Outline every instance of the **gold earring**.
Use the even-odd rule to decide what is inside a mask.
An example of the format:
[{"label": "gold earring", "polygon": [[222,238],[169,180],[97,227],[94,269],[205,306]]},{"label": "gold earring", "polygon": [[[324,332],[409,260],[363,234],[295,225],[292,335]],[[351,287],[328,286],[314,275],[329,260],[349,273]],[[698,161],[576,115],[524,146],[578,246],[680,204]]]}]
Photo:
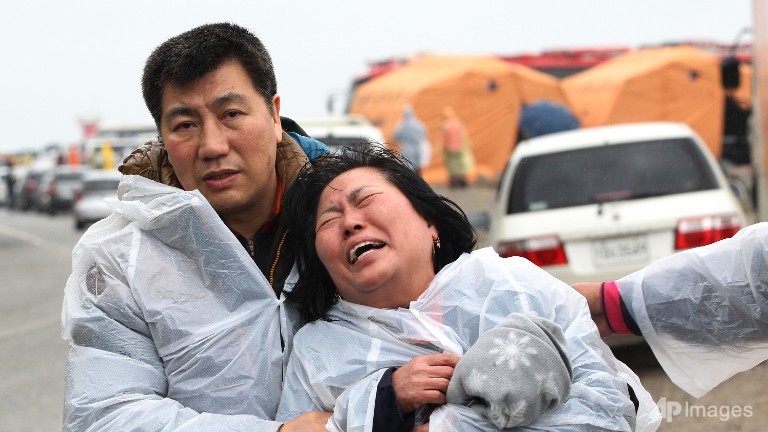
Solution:
[{"label": "gold earring", "polygon": [[438,235],[436,239],[433,239],[433,255],[435,255],[440,248],[441,246],[440,239]]}]

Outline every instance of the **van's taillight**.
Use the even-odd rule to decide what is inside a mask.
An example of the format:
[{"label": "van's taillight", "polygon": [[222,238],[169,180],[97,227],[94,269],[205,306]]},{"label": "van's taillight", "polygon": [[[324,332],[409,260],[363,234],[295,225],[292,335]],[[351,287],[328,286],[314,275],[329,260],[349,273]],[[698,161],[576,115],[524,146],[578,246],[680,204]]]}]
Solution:
[{"label": "van's taillight", "polygon": [[525,258],[539,266],[547,266],[565,264],[568,262],[564,248],[558,237],[554,236],[545,236],[510,242],[504,242],[497,245],[496,249],[500,256],[505,257],[516,256],[520,256]]},{"label": "van's taillight", "polygon": [[682,219],[677,224],[675,248],[679,250],[702,246],[713,243],[726,238],[732,237],[741,227],[739,219],[736,215],[720,215],[716,216],[712,216]]},{"label": "van's taillight", "polygon": [[77,202],[81,200],[83,196],[83,190],[79,189],[80,190],[75,191],[73,198],[73,202]]}]

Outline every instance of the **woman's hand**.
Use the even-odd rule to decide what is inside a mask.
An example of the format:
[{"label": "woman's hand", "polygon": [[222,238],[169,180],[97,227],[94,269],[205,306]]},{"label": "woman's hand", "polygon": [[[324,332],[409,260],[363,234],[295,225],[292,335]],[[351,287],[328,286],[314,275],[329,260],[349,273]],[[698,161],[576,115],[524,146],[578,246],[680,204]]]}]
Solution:
[{"label": "woman's hand", "polygon": [[445,394],[455,367],[461,357],[449,354],[433,354],[414,358],[392,374],[392,384],[396,395],[399,408],[403,413],[411,413],[424,404],[434,404],[441,405],[446,403]]},{"label": "woman's hand", "polygon": [[300,432],[304,431],[309,432],[327,432],[325,425],[332,414],[331,412],[320,412],[312,411],[304,413],[290,421],[283,424],[278,430],[278,432]]},{"label": "woman's hand", "polygon": [[602,297],[601,283],[587,282],[581,282],[570,285],[577,291],[586,298],[590,313],[593,320],[597,326],[600,336],[604,338],[613,334],[608,324],[608,322],[602,307]]}]

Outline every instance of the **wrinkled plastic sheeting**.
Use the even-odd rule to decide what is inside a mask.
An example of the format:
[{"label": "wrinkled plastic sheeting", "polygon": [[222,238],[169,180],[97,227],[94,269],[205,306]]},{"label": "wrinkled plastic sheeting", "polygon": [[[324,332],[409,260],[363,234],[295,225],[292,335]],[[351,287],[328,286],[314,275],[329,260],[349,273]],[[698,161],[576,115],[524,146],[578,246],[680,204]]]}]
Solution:
[{"label": "wrinkled plastic sheeting", "polygon": [[[365,431],[372,422],[377,384],[382,372],[388,368],[401,366],[416,356],[446,352],[461,355],[473,344],[481,333],[495,326],[513,312],[533,314],[553,321],[563,328],[574,373],[571,392],[559,407],[541,416],[526,428],[514,428],[515,431],[598,430],[655,431],[662,418],[650,395],[626,366],[617,360],[600,338],[589,314],[584,298],[567,285],[522,258],[501,259],[492,249],[486,248],[463,256],[440,271],[425,292],[406,309],[377,309],[340,300],[329,312],[330,322],[320,320],[306,325],[297,334],[277,419],[291,418],[308,409],[335,410],[328,424],[329,430]],[[496,431],[495,426],[464,407],[449,404],[437,409],[430,417],[430,429],[457,431]],[[626,390],[626,383],[630,383],[641,401],[640,413],[636,416]]]},{"label": "wrinkled plastic sheeting", "polygon": [[700,397],[722,382],[735,374],[749,369],[768,359],[768,223],[760,223],[744,228],[733,237],[710,245],[681,252],[660,260],[645,268],[617,281],[621,297],[630,309],[645,339],[653,350],[656,357],[673,382],[695,397]]},{"label": "wrinkled plastic sheeting", "polygon": [[67,371],[66,409],[65,430],[81,430],[78,425],[103,424],[106,430],[150,430],[169,418],[168,431],[177,423],[204,431],[209,424],[217,430],[277,429],[277,424],[263,420],[275,417],[285,362],[281,341],[281,331],[288,351],[291,345],[296,313],[289,314],[251,258],[200,193],[183,191],[136,176],[125,176],[119,188],[120,201],[111,201],[114,214],[92,226],[83,236],[73,252],[73,273],[67,284],[63,314],[63,337],[73,340]]}]

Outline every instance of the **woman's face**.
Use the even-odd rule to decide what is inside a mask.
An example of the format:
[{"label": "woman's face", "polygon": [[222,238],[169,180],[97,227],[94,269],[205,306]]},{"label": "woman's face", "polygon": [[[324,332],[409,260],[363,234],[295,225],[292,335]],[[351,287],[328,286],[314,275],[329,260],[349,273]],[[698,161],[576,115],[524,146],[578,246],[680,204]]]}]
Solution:
[{"label": "woman's face", "polygon": [[382,308],[406,307],[424,291],[434,276],[432,253],[432,243],[438,234],[435,228],[419,215],[405,196],[378,171],[372,168],[355,168],[336,177],[322,192],[317,211],[316,237],[315,246],[320,259],[328,271],[338,290],[338,294],[345,300],[355,303]]}]

